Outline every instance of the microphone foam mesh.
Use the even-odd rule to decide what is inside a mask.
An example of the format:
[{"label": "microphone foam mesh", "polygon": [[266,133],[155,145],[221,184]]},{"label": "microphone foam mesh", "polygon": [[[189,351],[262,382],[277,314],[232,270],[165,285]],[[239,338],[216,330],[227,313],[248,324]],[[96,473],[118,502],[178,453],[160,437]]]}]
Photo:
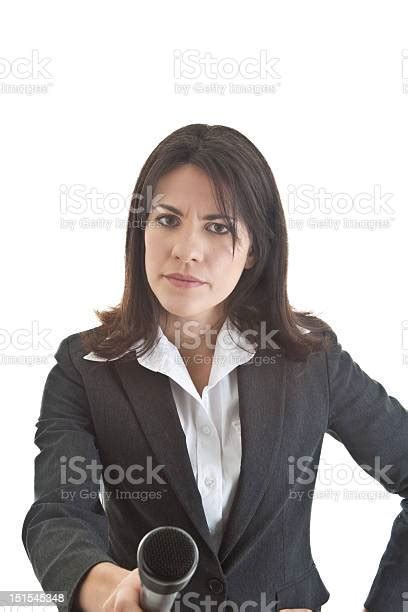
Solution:
[{"label": "microphone foam mesh", "polygon": [[149,571],[154,576],[161,580],[178,581],[190,571],[195,559],[194,547],[190,539],[181,532],[175,529],[169,528],[164,528],[157,531],[147,538],[143,545],[143,557]]}]

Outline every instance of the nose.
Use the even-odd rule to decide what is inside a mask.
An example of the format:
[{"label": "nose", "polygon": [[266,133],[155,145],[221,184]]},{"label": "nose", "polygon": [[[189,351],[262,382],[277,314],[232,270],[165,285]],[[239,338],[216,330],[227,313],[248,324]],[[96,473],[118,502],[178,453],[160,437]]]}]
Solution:
[{"label": "nose", "polygon": [[192,261],[201,261],[203,257],[203,250],[204,248],[196,233],[190,230],[186,230],[186,231],[178,233],[172,248],[172,256],[184,262]]}]

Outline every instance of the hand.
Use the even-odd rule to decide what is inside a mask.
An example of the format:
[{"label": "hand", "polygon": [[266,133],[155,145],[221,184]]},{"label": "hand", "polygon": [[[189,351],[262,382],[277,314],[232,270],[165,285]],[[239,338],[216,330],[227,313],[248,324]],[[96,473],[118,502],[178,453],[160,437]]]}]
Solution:
[{"label": "hand", "polygon": [[105,612],[114,612],[119,609],[125,609],[131,612],[143,612],[143,611],[140,605],[141,583],[138,567],[123,578],[103,604],[102,609]]}]

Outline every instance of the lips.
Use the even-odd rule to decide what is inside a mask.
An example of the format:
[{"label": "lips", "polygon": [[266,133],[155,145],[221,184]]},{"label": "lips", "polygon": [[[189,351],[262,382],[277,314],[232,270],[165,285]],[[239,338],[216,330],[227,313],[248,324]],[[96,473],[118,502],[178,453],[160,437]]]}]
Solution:
[{"label": "lips", "polygon": [[177,273],[173,273],[175,274],[164,275],[168,278],[172,278],[177,280],[203,283],[206,282],[198,278],[190,275],[185,275]]},{"label": "lips", "polygon": [[206,284],[205,282],[190,276],[185,276],[177,274],[172,275],[164,275],[165,278],[174,286],[181,288],[190,288],[202,286]]}]

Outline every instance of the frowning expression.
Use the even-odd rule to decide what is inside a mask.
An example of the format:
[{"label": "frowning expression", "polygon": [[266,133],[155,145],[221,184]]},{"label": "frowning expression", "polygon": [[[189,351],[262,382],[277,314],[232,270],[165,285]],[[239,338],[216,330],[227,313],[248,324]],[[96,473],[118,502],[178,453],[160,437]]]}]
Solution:
[{"label": "frowning expression", "polygon": [[[244,269],[251,268],[254,262],[249,235],[244,224],[237,219],[238,239],[233,253],[232,236],[217,207],[210,180],[203,170],[192,164],[185,164],[162,176],[156,186],[152,209],[148,217],[145,232],[145,265],[148,282],[161,305],[166,311],[180,318],[211,318],[235,287]],[[191,275],[203,282],[196,284],[171,282],[167,276],[172,274]]]}]

